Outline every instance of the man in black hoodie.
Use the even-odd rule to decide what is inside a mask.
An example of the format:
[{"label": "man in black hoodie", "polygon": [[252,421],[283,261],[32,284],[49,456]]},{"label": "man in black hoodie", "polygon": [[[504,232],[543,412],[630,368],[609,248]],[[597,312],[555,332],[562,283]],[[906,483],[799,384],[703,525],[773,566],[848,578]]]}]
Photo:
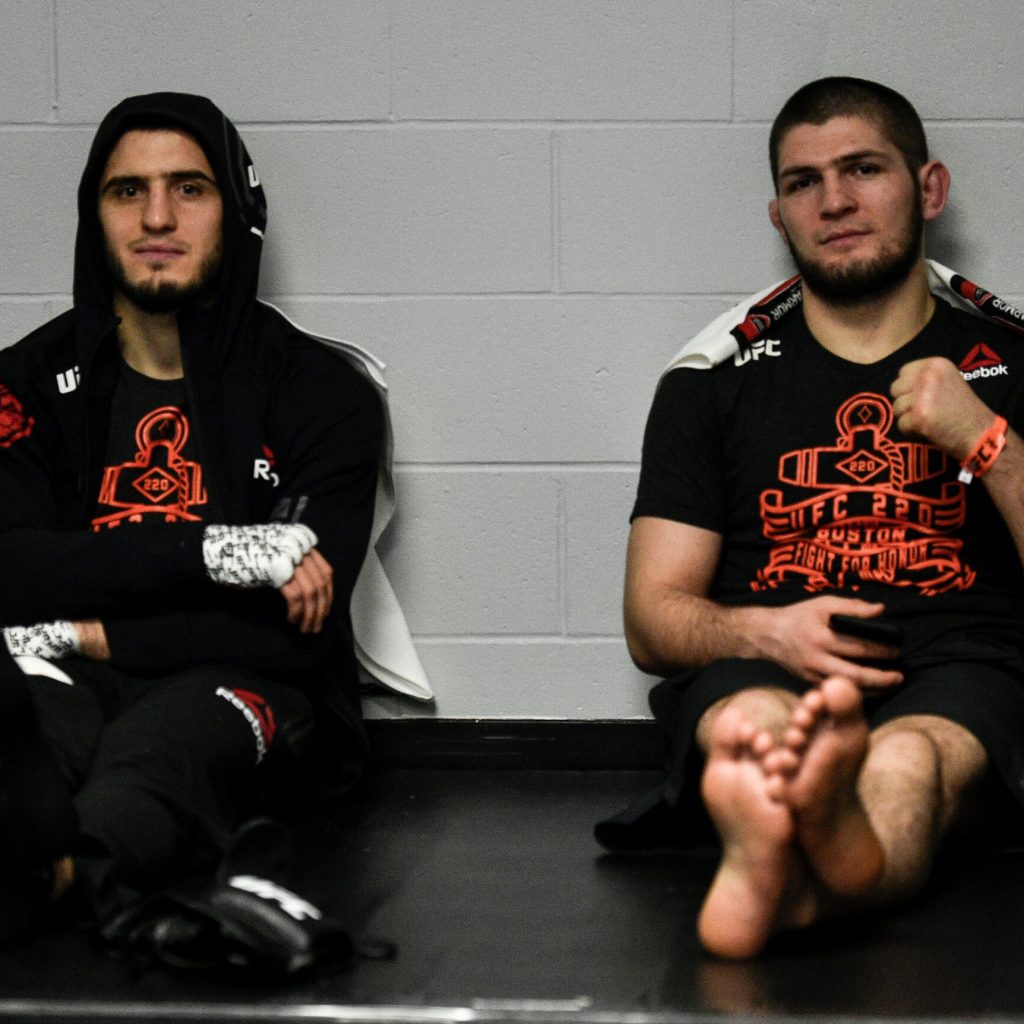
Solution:
[{"label": "man in black hoodie", "polygon": [[50,898],[76,886],[102,919],[191,866],[214,859],[238,824],[280,801],[339,791],[351,780],[365,751],[348,603],[368,545],[384,426],[381,401],[360,372],[255,299],[266,211],[258,176],[234,125],[206,98],[166,92],[128,99],[111,110],[98,129],[79,188],[73,308],[0,354],[0,730],[0,938],[22,934]]}]

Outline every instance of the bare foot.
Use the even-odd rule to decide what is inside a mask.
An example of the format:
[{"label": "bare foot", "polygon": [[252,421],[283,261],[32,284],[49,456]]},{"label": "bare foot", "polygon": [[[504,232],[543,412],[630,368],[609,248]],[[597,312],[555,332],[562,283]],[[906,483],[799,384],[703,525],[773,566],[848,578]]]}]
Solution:
[{"label": "bare foot", "polygon": [[796,825],[796,840],[808,864],[828,891],[840,896],[862,896],[871,890],[882,877],[885,866],[884,853],[857,793],[858,776],[868,749],[869,731],[862,712],[862,699],[858,688],[846,678],[831,677],[805,695],[794,710],[779,753],[772,759],[771,768],[787,777],[786,798]]},{"label": "bare foot", "polygon": [[707,895],[698,920],[698,932],[704,946],[714,954],[734,960],[756,956],[774,932],[798,921],[800,913],[792,907],[794,893],[799,890],[807,874],[794,847],[795,827],[791,811],[782,800],[786,781],[775,772],[766,772],[763,760],[775,750],[775,741],[767,731],[757,729],[737,707],[725,707],[712,726],[707,762],[702,781],[702,795],[723,843],[723,858]]}]

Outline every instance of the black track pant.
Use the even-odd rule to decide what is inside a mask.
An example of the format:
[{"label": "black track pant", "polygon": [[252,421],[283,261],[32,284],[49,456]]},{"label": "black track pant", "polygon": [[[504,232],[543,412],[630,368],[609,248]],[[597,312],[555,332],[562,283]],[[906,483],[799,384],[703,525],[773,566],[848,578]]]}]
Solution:
[{"label": "black track pant", "polygon": [[306,788],[312,741],[312,715],[302,691],[226,667],[198,668],[157,680],[135,679],[105,665],[74,659],[58,664],[73,684],[36,674],[28,678],[40,726],[68,781],[79,822],[80,840],[74,853],[80,880],[101,919],[145,893],[202,864],[215,861],[231,833],[246,819],[297,799]]}]

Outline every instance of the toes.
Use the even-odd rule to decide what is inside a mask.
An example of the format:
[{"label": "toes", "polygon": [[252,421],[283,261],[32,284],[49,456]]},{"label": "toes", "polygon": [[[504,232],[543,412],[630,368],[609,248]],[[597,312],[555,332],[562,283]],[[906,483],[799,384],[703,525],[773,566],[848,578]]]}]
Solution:
[{"label": "toes", "polygon": [[803,728],[792,724],[784,731],[782,743],[785,747],[793,751],[799,752],[806,748],[809,738],[809,728]]},{"label": "toes", "polygon": [[787,747],[783,747],[778,749],[773,760],[773,766],[775,771],[779,774],[787,778],[792,777],[797,771],[802,763],[802,759],[799,752]]},{"label": "toes", "polygon": [[782,775],[776,774],[767,774],[765,780],[765,792],[768,799],[775,803],[784,803],[786,795],[786,780]]},{"label": "toes", "polygon": [[712,751],[733,759],[741,758],[750,750],[758,730],[737,709],[727,708],[719,716],[713,727],[711,738]]},{"label": "toes", "polygon": [[812,733],[791,725],[786,730],[783,736],[782,746],[798,755],[802,754],[807,747],[811,737]]},{"label": "toes", "polygon": [[825,679],[820,685],[820,697],[824,709],[835,718],[843,718],[860,712],[862,705],[862,699],[859,689],[852,681],[840,676],[835,676]]},{"label": "toes", "polygon": [[825,712],[826,704],[824,693],[820,686],[809,690],[803,696],[793,712],[809,715],[812,720],[818,717]]},{"label": "toes", "polygon": [[772,751],[776,746],[775,740],[767,730],[762,729],[755,732],[750,743],[750,748],[755,756],[762,759]]},{"label": "toes", "polygon": [[749,721],[745,719],[738,723],[736,731],[736,737],[737,745],[745,747],[750,747],[754,741],[757,731],[755,726]]}]

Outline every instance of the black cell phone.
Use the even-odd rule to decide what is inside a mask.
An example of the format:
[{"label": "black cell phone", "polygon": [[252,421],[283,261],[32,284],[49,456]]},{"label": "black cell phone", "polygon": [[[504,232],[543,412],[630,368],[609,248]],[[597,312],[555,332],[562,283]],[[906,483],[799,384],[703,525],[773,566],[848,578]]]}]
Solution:
[{"label": "black cell phone", "polygon": [[901,648],[903,641],[903,631],[899,626],[877,619],[869,619],[841,614],[832,614],[829,620],[829,626],[833,631],[868,641]]}]

